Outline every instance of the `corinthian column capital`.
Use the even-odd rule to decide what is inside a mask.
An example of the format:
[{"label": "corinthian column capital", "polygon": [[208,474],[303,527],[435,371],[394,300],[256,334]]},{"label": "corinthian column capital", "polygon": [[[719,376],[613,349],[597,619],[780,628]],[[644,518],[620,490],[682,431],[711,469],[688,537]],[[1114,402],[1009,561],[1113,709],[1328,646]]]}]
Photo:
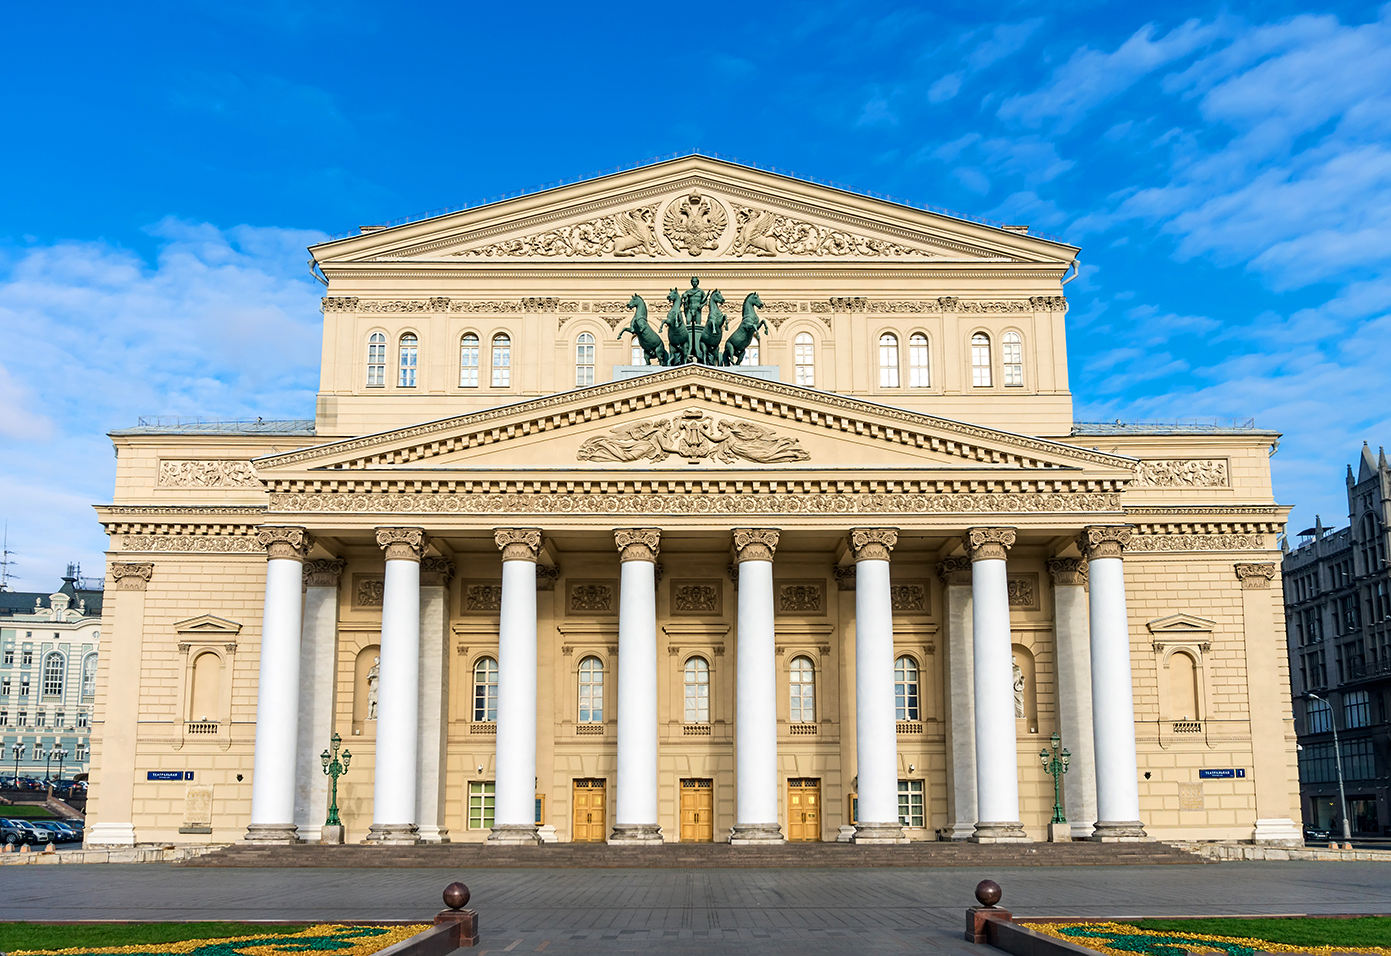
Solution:
[{"label": "corinthian column capital", "polygon": [[655,562],[658,554],[661,534],[660,529],[644,528],[642,529],[620,529],[614,531],[615,543],[620,553],[620,562],[636,561]]},{"label": "corinthian column capital", "polygon": [[334,558],[332,559],[317,559],[304,562],[303,571],[303,582],[305,587],[338,587],[340,576],[347,563],[342,559]]},{"label": "corinthian column capital", "polygon": [[1088,565],[1086,560],[1082,558],[1066,557],[1054,557],[1047,560],[1047,567],[1055,587],[1082,586],[1087,585]]},{"label": "corinthian column capital", "polygon": [[1085,558],[1091,560],[1110,558],[1122,558],[1123,552],[1133,534],[1133,529],[1128,526],[1091,526],[1083,529],[1077,540],[1078,546]]},{"label": "corinthian column capital", "polygon": [[772,561],[780,538],[780,531],[771,529],[735,529],[733,533],[733,543],[736,554],[736,564],[748,561]]},{"label": "corinthian column capital", "polygon": [[1272,563],[1239,563],[1234,566],[1236,575],[1240,580],[1242,589],[1269,589],[1276,572],[1276,565]]},{"label": "corinthian column capital", "polygon": [[268,560],[285,559],[304,561],[314,542],[312,535],[305,528],[295,527],[262,527],[257,534],[257,542],[266,549]]},{"label": "corinthian column capital", "polygon": [[111,565],[111,576],[116,581],[118,590],[144,591],[152,576],[153,564],[147,563],[116,563]]},{"label": "corinthian column capital", "polygon": [[863,560],[880,560],[887,561],[898,540],[898,530],[893,528],[860,528],[849,531],[848,544],[856,563]]},{"label": "corinthian column capital", "polygon": [[539,529],[496,529],[494,535],[496,545],[502,552],[503,562],[519,560],[536,563],[541,543],[541,533]]},{"label": "corinthian column capital", "polygon": [[455,565],[449,558],[441,556],[426,556],[421,559],[421,580],[422,586],[428,586],[447,587],[455,572]]},{"label": "corinthian column capital", "polygon": [[937,573],[944,583],[950,586],[970,586],[972,582],[971,575],[971,562],[969,558],[962,556],[952,556],[944,559],[937,565]]},{"label": "corinthian column capital", "polygon": [[1017,533],[1015,528],[972,528],[967,530],[963,536],[963,544],[971,561],[994,560],[1005,560],[1008,550],[1015,544]]},{"label": "corinthian column capital", "polygon": [[419,561],[429,540],[422,528],[377,528],[376,533],[376,540],[379,547],[383,549],[386,560],[408,560]]}]

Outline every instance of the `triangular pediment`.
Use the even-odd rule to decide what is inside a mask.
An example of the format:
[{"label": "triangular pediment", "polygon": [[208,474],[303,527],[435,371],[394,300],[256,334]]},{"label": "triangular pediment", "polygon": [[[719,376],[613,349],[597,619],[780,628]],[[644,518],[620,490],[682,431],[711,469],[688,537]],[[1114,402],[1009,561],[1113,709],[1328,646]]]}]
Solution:
[{"label": "triangular pediment", "polygon": [[934,469],[985,482],[1032,472],[1081,484],[1102,482],[1117,490],[1134,477],[1133,459],[877,404],[718,368],[688,365],[483,411],[258,459],[253,466],[265,481],[336,476],[349,479],[363,472],[433,475],[448,471],[521,470],[530,474],[662,468],[701,471],[764,469],[843,472],[874,467]]},{"label": "triangular pediment", "polygon": [[1066,264],[1076,256],[1073,246],[702,156],[690,156],[636,169],[322,244],[312,250],[321,267],[359,262],[516,263],[596,260],[678,263],[721,260],[750,263],[817,260]]},{"label": "triangular pediment", "polygon": [[1173,638],[1178,635],[1208,635],[1217,627],[1215,621],[1184,613],[1179,613],[1148,622],[1147,627],[1152,634]]},{"label": "triangular pediment", "polygon": [[211,635],[220,638],[237,636],[241,628],[241,624],[209,614],[204,614],[199,616],[174,623],[174,630],[181,635],[194,635],[198,634]]}]

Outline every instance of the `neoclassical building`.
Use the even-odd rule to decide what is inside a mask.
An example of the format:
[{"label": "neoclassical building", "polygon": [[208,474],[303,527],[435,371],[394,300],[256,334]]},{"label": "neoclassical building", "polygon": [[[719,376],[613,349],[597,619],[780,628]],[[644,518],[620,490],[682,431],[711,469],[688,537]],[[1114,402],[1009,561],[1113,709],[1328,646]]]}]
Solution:
[{"label": "neoclassical building", "polygon": [[1296,840],[1297,781],[1276,540],[1288,511],[1272,499],[1268,430],[1078,424],[1068,386],[1066,289],[1079,249],[1016,227],[977,224],[696,155],[317,245],[310,250],[325,283],[321,385],[313,420],[135,428],[112,432],[119,463],[114,502],[96,509],[111,540],[88,842],[319,840],[330,797],[320,758],[336,733],[353,756],[337,795],[348,842],[1044,840],[1054,793],[1039,756],[1055,731],[1072,756],[1063,801],[1074,836],[1116,841],[1150,838]]}]

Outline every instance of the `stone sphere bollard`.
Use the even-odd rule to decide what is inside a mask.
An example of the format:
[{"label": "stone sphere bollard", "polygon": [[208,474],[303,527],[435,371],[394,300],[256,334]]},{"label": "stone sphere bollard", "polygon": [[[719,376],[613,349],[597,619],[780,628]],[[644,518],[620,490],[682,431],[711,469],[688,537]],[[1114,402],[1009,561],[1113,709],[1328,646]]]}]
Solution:
[{"label": "stone sphere bollard", "polygon": [[458,910],[466,906],[471,896],[470,890],[464,883],[455,881],[449,884],[443,891],[443,900],[447,907],[453,910]]},{"label": "stone sphere bollard", "polygon": [[988,878],[977,883],[974,894],[979,905],[966,909],[966,922],[965,939],[969,942],[979,944],[990,942],[989,924],[999,921],[1009,922],[1013,919],[1010,912],[995,906],[1002,899],[1002,889],[998,883]]},{"label": "stone sphere bollard", "polygon": [[979,882],[975,889],[975,897],[982,906],[993,907],[1002,900],[1002,890],[999,884],[992,880],[986,879]]},{"label": "stone sphere bollard", "polygon": [[448,924],[452,927],[451,938],[456,947],[476,946],[479,941],[478,916],[476,912],[464,908],[471,898],[470,890],[464,883],[456,881],[446,886],[442,894],[444,902],[448,908],[435,916],[435,925]]}]

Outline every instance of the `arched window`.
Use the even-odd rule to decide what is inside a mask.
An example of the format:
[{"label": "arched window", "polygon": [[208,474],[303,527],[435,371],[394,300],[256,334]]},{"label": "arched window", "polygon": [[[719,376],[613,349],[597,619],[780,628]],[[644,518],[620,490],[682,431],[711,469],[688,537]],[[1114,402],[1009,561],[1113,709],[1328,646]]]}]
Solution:
[{"label": "arched window", "polygon": [[879,343],[880,387],[898,387],[900,383],[898,338],[890,333],[885,333],[880,336]]},{"label": "arched window", "polygon": [[1004,386],[1023,386],[1022,340],[1018,332],[1010,331],[1005,333],[1002,339],[1002,361],[1004,382]]},{"label": "arched window", "polygon": [[992,384],[991,369],[990,341],[988,336],[983,333],[975,333],[971,340],[972,386],[987,387]]},{"label": "arched window", "polygon": [[794,340],[795,384],[813,388],[815,384],[814,363],[814,339],[808,332],[798,333]]},{"label": "arched window", "polygon": [[214,722],[220,720],[219,700],[221,684],[222,661],[216,653],[207,651],[197,656],[194,660],[187,718],[191,722]]},{"label": "arched window", "polygon": [[591,333],[585,332],[579,335],[576,342],[576,352],[575,385],[579,387],[592,386],[595,382],[595,342],[594,337]]},{"label": "arched window", "polygon": [[918,669],[916,662],[909,656],[901,656],[894,663],[896,720],[920,720]]},{"label": "arched window", "polygon": [[685,664],[684,685],[684,722],[689,724],[694,723],[709,723],[709,683],[710,679],[708,662],[701,657],[693,657]]},{"label": "arched window", "polygon": [[400,338],[399,349],[399,370],[398,387],[415,387],[417,382],[418,348],[418,339],[413,333],[406,333]]},{"label": "arched window", "polygon": [[477,661],[474,668],[474,697],[473,720],[479,722],[495,722],[497,717],[498,664],[494,658],[484,657]]},{"label": "arched window", "polygon": [[42,695],[47,696],[61,696],[64,689],[64,682],[65,662],[62,655],[56,652],[45,655],[42,671]]},{"label": "arched window", "polygon": [[478,336],[471,332],[465,334],[461,340],[460,353],[460,387],[475,388],[479,386],[480,342]]},{"label": "arched window", "polygon": [[602,661],[590,655],[582,660],[579,667],[579,699],[578,720],[583,723],[603,722],[604,668]]},{"label": "arched window", "polygon": [[746,366],[756,366],[760,364],[760,340],[756,335],[750,342],[745,352],[744,360],[739,364]]},{"label": "arched window", "polygon": [[1198,711],[1198,701],[1197,676],[1194,658],[1186,653],[1178,652],[1172,654],[1168,661],[1168,672],[1170,707],[1170,718],[1176,720],[1199,720],[1201,716]]},{"label": "arched window", "polygon": [[815,680],[814,667],[811,660],[804,656],[799,656],[790,661],[789,672],[790,703],[789,720],[794,723],[810,723],[815,721]]},{"label": "arched window", "polygon": [[926,335],[919,333],[915,333],[910,336],[909,346],[910,368],[910,387],[930,387],[930,363],[929,344]]},{"label": "arched window", "polygon": [[82,668],[82,697],[93,697],[95,692],[98,658],[97,654],[89,654],[84,658]]},{"label": "arched window", "polygon": [[492,373],[491,384],[495,387],[510,387],[511,348],[509,335],[499,333],[492,339]]},{"label": "arched window", "polygon": [[369,336],[367,366],[367,375],[366,386],[371,387],[383,387],[385,382],[386,346],[386,336],[380,332],[376,332]]}]

